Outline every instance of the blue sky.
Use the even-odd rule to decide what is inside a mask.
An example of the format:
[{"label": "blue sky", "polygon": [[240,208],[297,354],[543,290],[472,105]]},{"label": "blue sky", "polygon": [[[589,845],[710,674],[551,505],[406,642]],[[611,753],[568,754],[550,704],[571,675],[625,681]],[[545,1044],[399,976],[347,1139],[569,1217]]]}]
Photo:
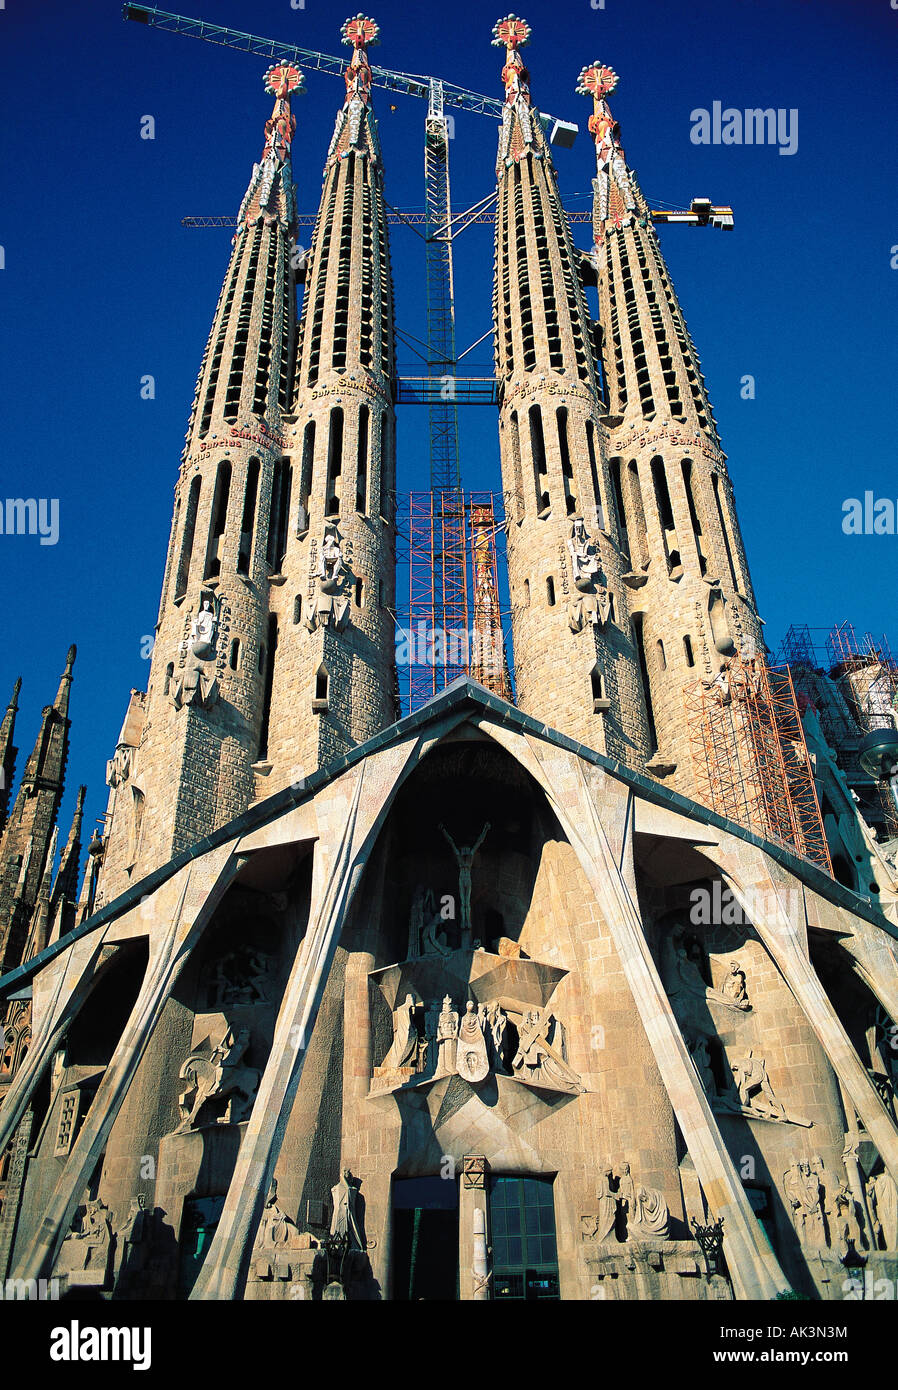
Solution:
[{"label": "blue sky", "polygon": [[[865,493],[898,499],[894,430],[898,272],[889,262],[898,237],[897,11],[888,0],[605,0],[527,0],[533,95],[540,108],[581,125],[579,140],[555,158],[564,195],[572,201],[589,189],[595,156],[585,128],[591,105],[573,92],[580,67],[598,58],[621,75],[612,103],[629,160],[652,204],[685,206],[697,194],[734,207],[736,230],[662,229],[662,245],[703,364],[730,467],[761,614],[774,651],[792,621],[826,628],[841,620],[892,638],[898,535],[844,536],[842,501]],[[149,663],[140,655],[155,624],[177,469],[198,368],[229,253],[229,233],[182,229],[182,215],[236,212],[270,111],[258,58],[121,21],[119,3],[8,0],[0,13],[3,168],[0,381],[3,420],[2,495],[59,498],[59,543],[0,534],[0,582],[3,594],[0,699],[4,705],[16,674],[24,675],[18,730],[20,770],[73,639],[78,645],[65,818],[79,782],[88,783],[88,831],[105,806],[104,776],[132,687],[145,688]],[[377,1],[382,40],[374,61],[501,96],[501,55],[489,42],[501,6]],[[350,5],[316,0],[296,9],[286,0],[182,0],[185,13],[334,54]],[[390,203],[405,208],[423,207],[423,102],[376,91]],[[690,113],[718,102],[737,108],[798,110],[798,149],[692,144]],[[307,73],[307,94],[298,101],[294,167],[301,209],[317,208],[324,154],[342,92],[340,79]],[[459,346],[466,347],[490,328],[492,237],[485,226],[466,231],[455,247]],[[453,200],[458,210],[482,198],[494,186],[495,121],[459,112],[452,152]],[[392,243],[399,327],[423,338],[422,245],[412,232],[395,228]],[[474,406],[461,414],[464,485],[498,486],[495,412]],[[427,486],[426,412],[408,406],[399,416],[400,488]],[[155,400],[140,400],[140,378],[155,376]],[[155,119],[155,140],[140,139],[141,116]],[[755,377],[755,400],[741,399],[741,378]],[[489,341],[470,356],[489,362]]]}]

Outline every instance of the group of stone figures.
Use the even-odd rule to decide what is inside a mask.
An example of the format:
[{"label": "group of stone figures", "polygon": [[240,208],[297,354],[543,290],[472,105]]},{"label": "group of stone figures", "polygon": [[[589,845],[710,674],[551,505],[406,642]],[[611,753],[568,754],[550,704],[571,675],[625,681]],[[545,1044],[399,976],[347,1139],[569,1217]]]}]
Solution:
[{"label": "group of stone figures", "polygon": [[548,1009],[505,1010],[498,1001],[476,1003],[469,999],[461,1016],[448,994],[441,1003],[427,1008],[408,993],[403,1003],[393,1011],[393,1042],[380,1067],[375,1068],[375,1089],[387,1089],[410,1080],[416,1083],[456,1075],[475,1085],[493,1072],[547,1088],[580,1094],[584,1090],[580,1079],[568,1065],[565,1031],[560,1021]]},{"label": "group of stone figures", "polygon": [[[817,1156],[809,1160],[794,1159],[783,1179],[783,1189],[795,1229],[803,1246],[832,1249],[843,1263],[849,1262],[871,1243],[866,1232],[863,1208],[847,1184],[827,1168],[822,1158]],[[866,1181],[865,1193],[874,1248],[898,1250],[898,1187],[886,1171]]]},{"label": "group of stone figures", "polygon": [[668,1239],[670,1225],[669,1208],[661,1192],[636,1183],[632,1175],[630,1163],[624,1162],[619,1173],[610,1164],[605,1166],[597,1194],[597,1213],[581,1217],[581,1225],[584,1237],[598,1242],[623,1241],[641,1242]]},{"label": "group of stone figures", "polygon": [[113,1229],[112,1214],[101,1200],[93,1199],[85,1202],[82,1216],[74,1218],[72,1227],[63,1242],[53,1268],[53,1276],[66,1280],[66,1288],[76,1287],[102,1289],[114,1286],[121,1290],[153,1282],[149,1267],[152,1231],[157,1215],[147,1210],[145,1197],[140,1194],[131,1199],[129,1211],[121,1224]]},{"label": "group of stone figures", "polygon": [[719,1088],[711,1062],[709,1038],[700,1034],[691,1038],[687,1033],[687,1044],[700,1079],[713,1108],[718,1111],[744,1114],[749,1117],[810,1127],[810,1122],[788,1113],[775,1094],[767,1072],[765,1059],[755,1055],[751,1046],[738,1055],[729,1064],[734,1086]]}]

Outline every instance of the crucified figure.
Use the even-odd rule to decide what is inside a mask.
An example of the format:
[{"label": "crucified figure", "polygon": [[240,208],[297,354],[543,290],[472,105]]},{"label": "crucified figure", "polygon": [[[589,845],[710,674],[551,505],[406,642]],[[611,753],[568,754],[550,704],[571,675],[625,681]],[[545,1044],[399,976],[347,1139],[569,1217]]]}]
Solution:
[{"label": "crucified figure", "polygon": [[465,934],[471,932],[471,915],[470,911],[471,899],[472,868],[474,856],[482,844],[490,828],[490,823],[486,822],[476,842],[471,846],[457,846],[442,822],[439,827],[450,846],[457,861],[459,876],[460,925],[463,945],[466,939]]}]

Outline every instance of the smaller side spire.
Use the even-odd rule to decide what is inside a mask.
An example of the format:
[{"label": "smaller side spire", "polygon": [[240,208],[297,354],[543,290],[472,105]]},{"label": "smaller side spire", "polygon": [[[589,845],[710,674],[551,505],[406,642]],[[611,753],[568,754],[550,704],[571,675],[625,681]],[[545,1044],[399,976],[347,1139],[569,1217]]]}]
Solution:
[{"label": "smaller side spire", "polygon": [[505,96],[497,164],[497,176],[501,177],[501,170],[531,153],[540,159],[549,155],[536,109],[532,104],[530,89],[530,74],[521,57],[519,50],[530,43],[531,30],[528,22],[514,15],[509,15],[497,22],[493,29],[493,46],[505,49],[505,64],[501,73],[505,91]]},{"label": "smaller side spire", "polygon": [[620,226],[638,211],[637,199],[620,138],[620,129],[607,104],[606,97],[616,90],[619,79],[613,69],[596,61],[581,70],[576,90],[579,95],[593,96],[593,113],[588,124],[596,146],[597,176],[594,182],[593,229],[596,247],[603,244],[606,224],[609,220]]},{"label": "smaller side spire", "polygon": [[53,889],[51,903],[51,914],[52,926],[49,941],[55,941],[74,927],[78,893],[78,877],[80,861],[82,828],[86,787],[82,785],[78,790],[75,809],[68,839],[61,855],[59,868]]},{"label": "smaller side spire", "polygon": [[272,114],[265,125],[265,142],[260,162],[254,166],[253,174],[237,215],[237,229],[234,240],[244,227],[260,220],[266,223],[284,222],[287,231],[292,228],[295,218],[294,198],[290,155],[297,123],[291,109],[291,97],[302,94],[305,87],[303,73],[292,64],[281,62],[271,66],[264,75],[263,81],[266,91],[275,98]]},{"label": "smaller side spire", "polygon": [[22,960],[28,960],[40,953],[48,943],[51,912],[53,870],[58,842],[58,827],[54,827],[44,869],[30,926],[28,938]]},{"label": "smaller side spire", "polygon": [[380,27],[374,20],[361,14],[345,21],[341,29],[341,43],[353,47],[353,54],[345,73],[346,95],[343,106],[338,115],[325,166],[326,170],[352,150],[360,154],[371,154],[377,160],[380,156],[380,148],[371,104],[372,72],[367,55],[367,48],[379,42]]},{"label": "smaller side spire", "polygon": [[72,644],[68,651],[64,670],[61,676],[59,685],[53,708],[64,717],[67,717],[71,685],[73,678],[73,668],[77,653],[76,645]]},{"label": "smaller side spire", "polygon": [[6,820],[12,783],[14,775],[17,750],[13,744],[15,729],[15,720],[18,709],[18,699],[22,682],[20,676],[15,683],[12,696],[0,725],[0,833],[2,833]]}]

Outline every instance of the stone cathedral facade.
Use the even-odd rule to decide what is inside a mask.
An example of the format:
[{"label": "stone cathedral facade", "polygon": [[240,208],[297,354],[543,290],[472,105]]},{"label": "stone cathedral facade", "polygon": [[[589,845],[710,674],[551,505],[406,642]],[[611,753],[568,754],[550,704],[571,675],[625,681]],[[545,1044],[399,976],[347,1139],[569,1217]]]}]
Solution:
[{"label": "stone cathedral facade", "polygon": [[148,690],[132,693],[107,769],[109,812],[78,891],[81,801],[54,880],[55,821],[63,789],[74,647],[10,810],[17,689],[1,727],[0,929],[6,1021],[0,1085],[0,1279],[56,1280],[65,1299],[395,1300],[844,1299],[898,1272],[898,930],[873,905],[782,844],[766,840],[696,802],[683,716],[683,685],[764,648],[728,473],[692,341],[607,100],[617,78],[598,63],[579,74],[596,149],[592,250],[575,247],[521,50],[530,30],[512,15],[496,24],[505,95],[498,145],[494,312],[517,706],[464,678],[417,712],[400,719],[394,649],[396,494],[394,305],[381,153],[367,52],[377,27],[360,14],[343,27],[351,52],[310,251],[298,261],[291,152],[300,72],[278,63],[265,76],[275,106],[237,220],[232,252],[202,364],[178,479]]}]

